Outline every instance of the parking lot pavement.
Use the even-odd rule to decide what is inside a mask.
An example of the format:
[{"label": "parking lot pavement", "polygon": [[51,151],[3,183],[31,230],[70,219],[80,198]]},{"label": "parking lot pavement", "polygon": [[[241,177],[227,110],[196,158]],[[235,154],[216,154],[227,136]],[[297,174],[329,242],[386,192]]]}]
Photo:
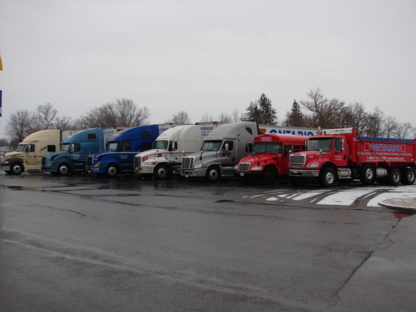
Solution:
[{"label": "parking lot pavement", "polygon": [[340,290],[328,309],[327,312],[346,311],[410,311],[414,309],[409,306],[415,305],[416,281],[416,268],[414,264],[414,260],[416,256],[415,240],[416,236],[416,216],[404,217],[378,248],[369,256]]}]

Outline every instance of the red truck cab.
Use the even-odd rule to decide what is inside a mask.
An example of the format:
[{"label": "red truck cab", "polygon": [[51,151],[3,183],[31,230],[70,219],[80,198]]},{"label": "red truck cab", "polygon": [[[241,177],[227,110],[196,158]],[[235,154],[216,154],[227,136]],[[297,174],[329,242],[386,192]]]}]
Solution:
[{"label": "red truck cab", "polygon": [[276,134],[263,134],[255,137],[253,141],[253,154],[241,159],[234,169],[241,180],[245,181],[253,179],[260,179],[266,184],[274,184],[279,178],[283,176],[287,177],[287,169],[289,162],[289,155],[294,152],[299,152],[305,150],[305,141],[309,138],[305,136]]}]

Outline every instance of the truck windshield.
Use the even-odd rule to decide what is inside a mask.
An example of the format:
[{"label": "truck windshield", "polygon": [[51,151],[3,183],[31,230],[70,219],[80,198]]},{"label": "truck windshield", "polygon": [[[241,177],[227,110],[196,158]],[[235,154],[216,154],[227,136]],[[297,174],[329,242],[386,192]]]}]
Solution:
[{"label": "truck windshield", "polygon": [[309,139],[307,142],[307,150],[310,151],[317,151],[321,150],[325,152],[329,152],[331,148],[332,139],[330,138],[312,138],[314,139]]},{"label": "truck windshield", "polygon": [[159,140],[161,141],[156,141],[156,144],[155,149],[160,149],[167,150],[168,146],[168,141],[164,140]]},{"label": "truck windshield", "polygon": [[26,144],[19,144],[16,150],[16,152],[24,152],[26,147]]},{"label": "truck windshield", "polygon": [[254,146],[254,153],[282,153],[282,144],[280,143],[255,143]]},{"label": "truck windshield", "polygon": [[119,142],[108,142],[106,146],[106,150],[109,151],[117,151],[118,145]]},{"label": "truck windshield", "polygon": [[220,140],[217,140],[213,141],[204,141],[201,149],[204,151],[218,151],[220,149],[222,141]]}]

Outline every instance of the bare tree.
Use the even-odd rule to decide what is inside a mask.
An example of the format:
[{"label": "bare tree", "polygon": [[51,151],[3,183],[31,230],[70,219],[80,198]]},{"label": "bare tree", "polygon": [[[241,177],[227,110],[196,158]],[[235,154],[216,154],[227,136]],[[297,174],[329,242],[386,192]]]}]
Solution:
[{"label": "bare tree", "polygon": [[368,114],[365,110],[364,104],[356,102],[347,106],[343,108],[342,113],[340,117],[340,122],[339,127],[351,127],[356,129],[360,135],[365,132],[367,126],[368,120]]},{"label": "bare tree", "polygon": [[212,116],[212,114],[209,114],[205,112],[201,117],[201,122],[213,122],[214,120]]},{"label": "bare tree", "polygon": [[226,113],[222,113],[224,112],[220,113],[219,113],[217,118],[219,122],[223,122],[228,123],[233,121],[233,116]]},{"label": "bare tree", "polygon": [[167,120],[166,122],[169,123],[188,124],[192,123],[191,122],[191,120],[187,112],[183,110],[176,114],[173,114],[172,118]]},{"label": "bare tree", "polygon": [[115,101],[117,102],[103,104],[102,106],[94,108],[80,119],[75,121],[75,124],[88,128],[103,127],[101,128],[114,127],[132,127],[139,126],[147,122],[150,115],[149,109],[146,107],[140,108],[131,100],[122,98]]},{"label": "bare tree", "polygon": [[384,114],[381,110],[380,108],[376,107],[373,113],[369,114],[368,116],[367,125],[365,129],[366,135],[366,136],[371,137],[381,137],[382,135],[382,130],[384,119]]},{"label": "bare tree", "polygon": [[27,110],[19,110],[15,113],[12,113],[9,118],[7,124],[6,129],[6,134],[10,139],[11,141],[18,142],[22,142],[24,138],[28,135],[34,131],[32,127],[33,123],[33,113]]},{"label": "bare tree", "polygon": [[395,129],[397,128],[398,124],[395,117],[389,116],[387,116],[384,120],[383,127],[382,136],[388,138],[392,138],[394,134]]},{"label": "bare tree", "polygon": [[395,129],[394,130],[394,136],[398,139],[411,139],[414,134],[414,130],[411,123],[410,122],[406,122],[404,123],[398,123]]},{"label": "bare tree", "polygon": [[237,109],[236,109],[234,110],[233,111],[231,114],[233,123],[234,122],[237,122],[241,120],[239,117],[239,113]]},{"label": "bare tree", "polygon": [[53,124],[53,128],[61,130],[64,130],[73,128],[72,122],[70,117],[63,116],[62,118],[60,117],[56,117]]},{"label": "bare tree", "polygon": [[337,128],[340,123],[339,119],[342,114],[345,103],[340,101],[336,99],[327,99],[321,94],[321,90],[318,88],[315,90],[309,90],[309,94],[308,92],[307,95],[311,101],[303,101],[299,102],[309,111],[312,112],[312,116],[313,124],[309,125],[314,127],[331,128]]},{"label": "bare tree", "polygon": [[33,125],[32,127],[34,131],[44,130],[49,129],[53,129],[54,127],[54,120],[56,119],[58,111],[54,108],[52,104],[48,103],[44,104],[42,104],[37,106],[33,120]]}]

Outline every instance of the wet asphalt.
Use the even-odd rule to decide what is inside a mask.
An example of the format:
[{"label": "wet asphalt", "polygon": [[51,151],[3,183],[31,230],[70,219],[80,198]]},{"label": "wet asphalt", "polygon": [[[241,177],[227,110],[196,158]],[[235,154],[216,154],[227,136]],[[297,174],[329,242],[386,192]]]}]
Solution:
[{"label": "wet asphalt", "polygon": [[[283,191],[288,194],[300,191],[286,183],[267,186],[260,184],[243,185],[231,178],[215,184],[176,178],[163,181],[142,180],[134,176],[121,176],[114,179],[89,176],[56,177],[46,174],[23,174],[17,177],[1,174],[0,179],[0,311],[381,311],[413,311],[416,304],[416,284],[414,260],[416,256],[416,218],[407,212],[367,206],[368,198],[364,197],[347,206],[313,204],[309,201],[294,201],[285,196],[275,201],[265,201],[265,195]],[[335,188],[333,192],[350,188],[360,188],[354,184]],[[319,188],[311,185],[304,190]]]}]

